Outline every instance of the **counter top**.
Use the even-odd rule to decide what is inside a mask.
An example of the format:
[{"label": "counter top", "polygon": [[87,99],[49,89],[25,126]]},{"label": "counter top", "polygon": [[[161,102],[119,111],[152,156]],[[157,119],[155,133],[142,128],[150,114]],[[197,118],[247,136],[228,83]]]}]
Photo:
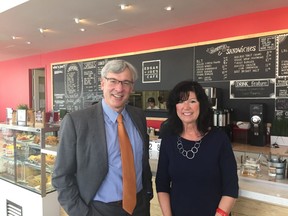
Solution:
[{"label": "counter top", "polygon": [[[286,207],[288,207],[288,179],[278,179],[274,182],[268,181],[268,175],[266,175],[267,171],[267,167],[264,166],[262,170],[262,174],[259,178],[246,177],[239,175],[239,197],[242,197],[256,200]],[[280,148],[275,148],[254,146],[243,144],[233,143],[233,150],[240,152],[245,152],[269,154],[271,152],[272,155],[278,155],[288,157],[288,146],[280,146]],[[150,140],[151,147],[150,155],[151,156],[150,163],[153,175],[155,175],[157,170],[158,159],[160,140]]]},{"label": "counter top", "polygon": [[288,146],[279,146],[279,148],[273,148],[266,146],[260,147],[262,146],[254,146],[247,144],[236,143],[232,143],[233,150],[236,151],[242,152],[259,153],[263,153],[267,155],[270,153],[273,155],[277,155],[281,156],[288,157]]},{"label": "counter top", "polygon": [[[268,155],[270,153],[273,155],[277,155],[281,156],[288,157],[288,146],[283,146],[279,145],[279,148],[272,148],[268,146],[255,146],[247,144],[233,142],[232,145],[234,151],[244,152],[259,153],[263,153]],[[151,137],[150,135],[150,140],[154,145],[154,142],[160,143],[162,141],[157,137],[159,136],[152,135]]]},{"label": "counter top", "polygon": [[[261,168],[260,176],[256,178],[246,177],[239,175],[239,197],[247,198],[272,204],[279,205],[286,207],[288,207],[288,178],[282,179],[278,179],[274,182],[268,181],[267,166],[262,165]],[[244,144],[233,143],[233,152],[257,153],[256,154],[262,153],[267,155],[271,153],[271,155],[275,155],[283,157],[288,157],[288,146],[279,146],[279,148],[263,147],[255,146]]]},{"label": "counter top", "polygon": [[[286,207],[288,207],[288,179],[280,180],[275,181],[277,182],[271,182],[267,180],[247,177],[243,177],[239,175],[239,197],[242,197],[251,199],[272,204],[279,205]],[[151,167],[153,175],[154,177],[156,174],[157,166],[157,162],[159,162],[155,159],[151,159],[150,162]]]},{"label": "counter top", "polygon": [[239,193],[239,197],[243,197],[273,204],[288,207],[288,181],[287,179],[275,182],[272,182],[265,180],[239,176],[239,186],[240,188]]}]

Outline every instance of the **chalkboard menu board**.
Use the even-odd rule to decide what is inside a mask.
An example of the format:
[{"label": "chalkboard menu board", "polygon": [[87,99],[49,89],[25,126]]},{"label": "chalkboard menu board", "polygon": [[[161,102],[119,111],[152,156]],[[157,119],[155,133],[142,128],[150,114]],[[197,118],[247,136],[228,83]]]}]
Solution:
[{"label": "chalkboard menu board", "polygon": [[[253,99],[253,103],[267,103],[268,110],[288,110],[288,34],[277,34],[250,38],[196,46],[188,46],[184,48],[177,48],[130,55],[117,56],[117,58],[127,60],[135,66],[139,73],[139,78],[135,83],[135,91],[162,90],[170,90],[177,82],[187,79],[194,79],[204,86],[219,87],[224,91],[222,100],[223,104],[234,105],[240,103],[247,108],[252,101],[243,99]],[[69,111],[78,110],[89,106],[92,102],[97,101],[102,97],[102,92],[100,86],[100,72],[105,63],[112,58],[81,60],[76,62],[58,63],[52,64],[53,78],[53,102],[54,110],[65,109]],[[242,114],[246,116],[247,112]],[[241,115],[240,119],[244,119]]]},{"label": "chalkboard menu board", "polygon": [[272,98],[274,95],[274,87],[275,85],[273,80],[269,79],[258,79],[256,80],[246,80],[234,81],[230,81],[230,98]]},{"label": "chalkboard menu board", "polygon": [[276,97],[288,98],[288,76],[286,79],[286,77],[284,78],[277,78],[276,81]]},{"label": "chalkboard menu board", "polygon": [[90,105],[94,102],[99,100],[102,96],[102,93],[100,85],[100,71],[107,61],[108,60],[92,60],[90,61],[85,61],[62,64],[53,65],[52,67],[54,84],[53,85],[53,95],[54,99],[53,108],[55,110],[65,109],[71,111],[82,109]]},{"label": "chalkboard menu board", "polygon": [[288,36],[287,34],[285,35],[280,35],[279,38],[279,61],[278,76],[288,76]]},{"label": "chalkboard menu board", "polygon": [[[282,77],[284,76],[276,78],[276,95],[275,106],[275,110],[279,110],[286,111],[288,112],[288,77]],[[288,49],[288,45],[287,43],[287,47]],[[282,63],[284,61],[283,59]],[[284,74],[283,72],[282,75]]]},{"label": "chalkboard menu board", "polygon": [[[102,93],[100,83],[101,75],[101,71],[107,61],[118,58],[105,58],[86,61],[71,62],[56,64],[52,64],[53,80],[53,108],[56,112],[61,109],[66,109],[70,111],[78,110],[90,106],[93,102],[98,101],[102,98]],[[159,90],[170,90],[175,83],[192,77],[193,52],[194,47],[162,51],[150,53],[145,53],[134,55],[121,57],[121,59],[125,60],[133,64],[137,70],[139,77],[135,84],[135,91]]]},{"label": "chalkboard menu board", "polygon": [[288,111],[288,98],[277,98],[275,102],[276,106],[275,104],[276,110],[279,110]]},{"label": "chalkboard menu board", "polygon": [[205,82],[229,80],[249,79],[266,78],[271,78],[275,77],[276,49],[276,36],[267,36],[265,37],[255,38],[243,40],[227,42],[215,44],[196,47],[195,52],[195,79],[200,82]]}]

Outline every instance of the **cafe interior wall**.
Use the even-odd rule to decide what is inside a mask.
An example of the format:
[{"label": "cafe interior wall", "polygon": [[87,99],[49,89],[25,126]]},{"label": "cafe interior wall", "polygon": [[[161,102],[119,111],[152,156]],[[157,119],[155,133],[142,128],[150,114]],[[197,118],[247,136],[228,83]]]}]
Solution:
[{"label": "cafe interior wall", "polygon": [[100,43],[81,47],[62,50],[16,59],[0,62],[0,121],[5,121],[6,111],[6,107],[16,108],[17,104],[24,103],[31,105],[30,103],[29,74],[29,69],[38,68],[45,68],[46,76],[46,111],[52,110],[52,85],[51,64],[53,63],[92,58],[113,56],[123,54],[172,48],[182,47],[195,45],[209,41],[211,42],[223,39],[246,36],[268,32],[283,31],[288,30],[288,7],[283,8],[260,12],[227,18],[169,30],[148,34],[117,40]]}]

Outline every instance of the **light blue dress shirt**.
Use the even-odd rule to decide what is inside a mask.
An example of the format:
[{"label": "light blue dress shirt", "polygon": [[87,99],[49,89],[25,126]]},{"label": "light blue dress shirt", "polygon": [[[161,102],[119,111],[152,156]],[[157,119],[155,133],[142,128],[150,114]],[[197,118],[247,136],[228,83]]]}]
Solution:
[{"label": "light blue dress shirt", "polygon": [[[117,119],[118,113],[110,108],[102,99],[102,105],[104,113],[105,128],[106,132],[106,136],[108,155],[108,163],[109,167],[107,175],[95,196],[94,200],[105,202],[105,203],[110,202],[122,200],[122,167],[120,149],[118,138],[117,127]],[[134,160],[136,172],[136,177],[137,193],[142,189],[142,165],[143,145],[143,141],[140,136],[140,135],[125,108],[122,112],[123,117],[123,121],[131,143],[133,151],[134,156]]]}]

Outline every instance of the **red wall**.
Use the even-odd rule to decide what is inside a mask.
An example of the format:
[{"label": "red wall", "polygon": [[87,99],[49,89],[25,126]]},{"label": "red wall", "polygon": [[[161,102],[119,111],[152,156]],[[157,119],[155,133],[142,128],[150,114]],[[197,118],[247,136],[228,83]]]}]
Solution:
[{"label": "red wall", "polygon": [[256,13],[229,18],[175,29],[118,40],[81,47],[48,53],[2,62],[0,62],[0,121],[4,121],[6,113],[5,108],[8,107],[16,108],[17,104],[24,103],[29,104],[30,99],[29,90],[29,69],[42,68],[46,68],[46,110],[50,112],[52,105],[51,71],[50,69],[51,63],[89,58],[93,58],[124,53],[134,52],[153,49],[157,49],[167,47],[178,46],[195,43],[232,37],[273,31],[284,30],[288,29],[288,7]]}]

